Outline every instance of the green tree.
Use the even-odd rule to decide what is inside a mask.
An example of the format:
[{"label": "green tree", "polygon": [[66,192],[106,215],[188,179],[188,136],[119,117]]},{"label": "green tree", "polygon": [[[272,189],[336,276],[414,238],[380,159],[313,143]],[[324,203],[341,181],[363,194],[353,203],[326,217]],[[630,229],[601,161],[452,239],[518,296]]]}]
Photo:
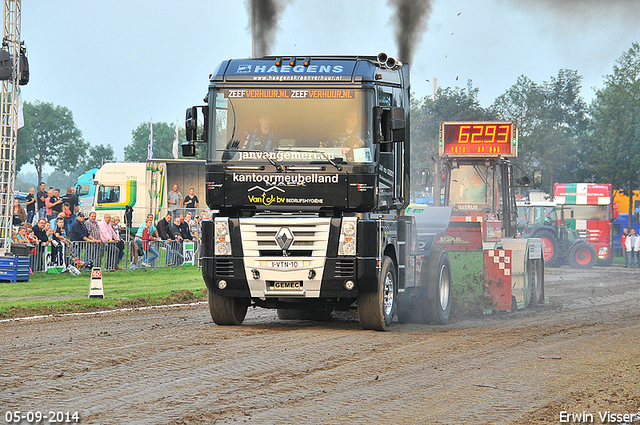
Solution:
[{"label": "green tree", "polygon": [[[153,122],[153,157],[159,159],[174,159],[172,151],[173,143],[175,132],[175,124],[160,122],[157,123]],[[124,148],[124,158],[126,161],[143,162],[147,160],[147,148],[148,144],[150,123],[146,122],[140,124],[136,129],[132,131],[132,142]],[[179,145],[186,141],[186,138],[184,129],[179,128],[178,135],[178,141]],[[198,158],[204,158],[203,150],[205,144],[197,144]],[[180,146],[178,146],[178,157],[183,159]]]},{"label": "green tree", "polygon": [[638,189],[638,172],[640,165],[640,44],[636,41],[627,52],[617,59],[613,69],[613,73],[605,76],[604,87],[598,90],[590,107],[592,122],[589,143],[586,148],[589,167],[597,180],[611,182],[614,188],[623,190],[627,196],[631,190]]},{"label": "green tree", "polygon": [[18,154],[17,159],[17,168],[28,162],[35,166],[38,181],[42,181],[42,169],[46,163],[59,171],[74,170],[81,163],[89,145],[83,140],[81,131],[75,125],[71,111],[67,108],[62,106],[56,106],[51,103],[35,101],[35,103],[25,102],[23,107],[24,117],[24,127],[18,130],[17,137]]},{"label": "green tree", "polygon": [[80,174],[85,171],[92,168],[100,168],[105,161],[111,161],[115,160],[113,148],[110,144],[106,145],[97,145],[89,147],[88,157]]},{"label": "green tree", "polygon": [[62,195],[66,194],[66,189],[73,186],[77,178],[78,177],[74,174],[67,175],[67,174],[61,171],[55,170],[46,178],[47,188],[51,186],[52,187],[60,189]]},{"label": "green tree", "polygon": [[432,157],[438,155],[439,125],[441,121],[449,121],[472,120],[476,121],[493,119],[491,113],[480,106],[478,98],[479,89],[473,87],[472,81],[468,80],[466,88],[438,88],[435,100],[429,95],[421,99],[412,99],[411,112],[411,178],[413,190],[419,190],[420,172],[422,168],[433,168],[433,162]]},{"label": "green tree", "polygon": [[558,75],[539,85],[525,76],[520,76],[515,84],[495,100],[491,108],[498,118],[504,120],[515,120],[518,125],[518,163],[526,170],[541,168],[544,173],[543,187],[550,192],[554,182],[583,181],[588,177],[584,172],[583,155],[583,147],[588,123],[586,102],[580,95],[582,77],[576,71],[564,69],[559,71]]}]

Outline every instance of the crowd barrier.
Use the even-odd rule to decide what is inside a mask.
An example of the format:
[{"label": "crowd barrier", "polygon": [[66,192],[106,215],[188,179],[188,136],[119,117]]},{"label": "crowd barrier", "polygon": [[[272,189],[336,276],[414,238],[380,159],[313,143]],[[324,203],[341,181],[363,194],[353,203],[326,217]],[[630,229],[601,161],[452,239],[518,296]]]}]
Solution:
[{"label": "crowd barrier", "polygon": [[72,266],[81,271],[93,267],[101,267],[103,271],[124,270],[132,270],[146,268],[191,266],[198,266],[201,255],[201,244],[198,240],[190,241],[153,241],[143,244],[141,239],[136,238],[128,241],[109,243],[80,241],[63,244],[57,242],[41,243],[35,246],[29,254],[31,271],[38,272],[58,273],[67,270]]}]

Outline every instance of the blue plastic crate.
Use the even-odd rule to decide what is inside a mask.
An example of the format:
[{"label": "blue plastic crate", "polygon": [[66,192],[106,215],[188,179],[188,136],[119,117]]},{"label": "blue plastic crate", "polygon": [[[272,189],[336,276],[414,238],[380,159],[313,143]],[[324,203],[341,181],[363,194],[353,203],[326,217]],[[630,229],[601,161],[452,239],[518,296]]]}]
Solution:
[{"label": "blue plastic crate", "polygon": [[0,268],[6,269],[10,268],[14,268],[17,264],[17,257],[13,256],[3,256],[1,257],[0,258]]},{"label": "blue plastic crate", "polygon": [[0,281],[8,281],[12,282],[21,281],[29,281],[29,274],[30,262],[28,257],[8,256],[0,257]]},{"label": "blue plastic crate", "polygon": [[12,282],[16,282],[17,276],[17,270],[13,269],[0,268],[0,280],[3,280]]}]

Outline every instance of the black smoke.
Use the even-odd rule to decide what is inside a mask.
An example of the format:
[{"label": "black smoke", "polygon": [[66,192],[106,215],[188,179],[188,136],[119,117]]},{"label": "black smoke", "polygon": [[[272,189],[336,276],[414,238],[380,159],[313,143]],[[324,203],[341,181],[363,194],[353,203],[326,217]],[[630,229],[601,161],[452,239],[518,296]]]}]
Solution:
[{"label": "black smoke", "polygon": [[410,63],[417,46],[428,26],[428,20],[432,10],[432,4],[431,0],[388,0],[388,3],[394,10],[391,21],[395,29],[395,35],[398,52],[398,59],[403,62]]},{"label": "black smoke", "polygon": [[250,18],[250,27],[252,28],[253,42],[253,56],[258,57],[270,54],[275,40],[275,36],[279,25],[278,23],[282,14],[290,0],[246,0],[248,11]]}]

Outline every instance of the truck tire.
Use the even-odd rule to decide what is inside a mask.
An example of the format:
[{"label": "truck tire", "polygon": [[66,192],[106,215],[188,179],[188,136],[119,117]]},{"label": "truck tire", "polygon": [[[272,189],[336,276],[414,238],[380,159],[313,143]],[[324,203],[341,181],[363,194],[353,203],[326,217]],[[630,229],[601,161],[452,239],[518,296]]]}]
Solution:
[{"label": "truck tire", "polygon": [[558,252],[558,244],[557,237],[552,231],[548,230],[539,230],[532,235],[532,238],[541,238],[543,243],[543,255],[546,267],[557,267],[559,253]]},{"label": "truck tire", "polygon": [[543,258],[539,260],[528,260],[527,269],[527,281],[526,302],[526,306],[533,304],[538,304],[542,295],[542,284],[543,274],[541,277],[541,271],[540,266],[544,267],[544,263]]},{"label": "truck tire", "polygon": [[249,300],[244,298],[230,297],[225,297],[217,294],[213,291],[209,291],[208,301],[210,313],[213,320],[217,325],[241,325],[245,317],[249,304]]},{"label": "truck tire", "polygon": [[387,331],[392,321],[395,310],[395,302],[397,298],[397,274],[394,263],[389,256],[384,256],[382,263],[380,276],[377,287],[377,291],[373,292],[359,292],[357,300],[357,309],[359,321],[363,329],[370,330]]},{"label": "truck tire", "polygon": [[320,322],[329,320],[330,312],[318,310],[305,310],[285,309],[277,308],[277,314],[280,320],[301,320],[320,321]]},{"label": "truck tire", "polygon": [[578,269],[591,269],[596,262],[597,258],[595,250],[592,245],[586,242],[580,241],[571,248],[569,252],[569,262],[572,267]]},{"label": "truck tire", "polygon": [[448,325],[451,308],[451,272],[450,261],[447,252],[439,245],[434,245],[431,251],[429,262],[428,281],[430,297],[426,301],[426,318],[429,323],[433,323],[437,325]]}]

